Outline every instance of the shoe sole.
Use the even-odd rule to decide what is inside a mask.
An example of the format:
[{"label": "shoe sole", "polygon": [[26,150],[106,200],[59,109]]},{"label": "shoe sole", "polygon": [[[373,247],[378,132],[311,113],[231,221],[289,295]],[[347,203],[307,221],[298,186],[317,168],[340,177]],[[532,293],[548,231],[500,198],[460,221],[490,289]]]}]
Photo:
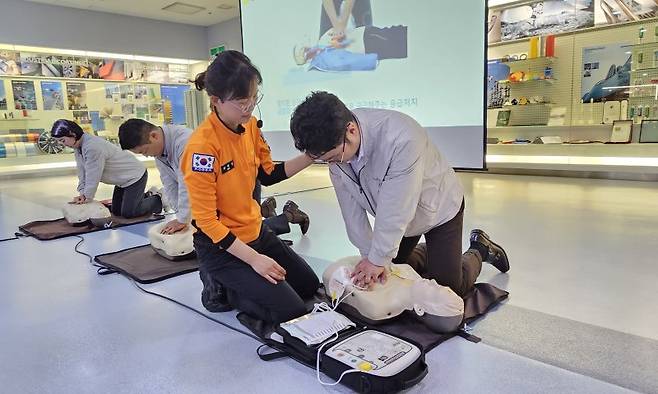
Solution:
[{"label": "shoe sole", "polygon": [[471,232],[473,232],[479,234],[487,238],[491,244],[497,247],[502,251],[504,256],[507,261],[507,267],[504,271],[499,269],[500,272],[504,273],[508,272],[510,268],[509,263],[509,259],[507,254],[504,248],[498,244],[491,240],[491,238],[482,230],[476,229]]},{"label": "shoe sole", "polygon": [[493,245],[497,247],[502,251],[506,261],[507,261],[507,266],[505,270],[501,270],[497,267],[501,273],[505,273],[509,271],[510,268],[509,263],[509,259],[506,252],[504,248],[503,248],[498,244],[494,242],[489,239],[489,240]]}]

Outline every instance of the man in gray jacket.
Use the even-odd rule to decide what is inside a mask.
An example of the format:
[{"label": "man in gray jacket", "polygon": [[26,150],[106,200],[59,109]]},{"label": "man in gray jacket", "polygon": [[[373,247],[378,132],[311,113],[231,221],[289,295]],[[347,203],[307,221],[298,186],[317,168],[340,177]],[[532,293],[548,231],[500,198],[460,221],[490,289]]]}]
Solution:
[{"label": "man in gray jacket", "polygon": [[160,213],[162,209],[162,203],[159,196],[145,196],[144,192],[147,181],[147,172],[145,167],[134,155],[123,151],[113,144],[102,138],[85,133],[77,123],[63,118],[55,122],[51,130],[51,136],[65,145],[74,149],[79,180],[78,189],[79,195],[73,198],[72,203],[81,204],[92,201],[95,197],[99,182],[115,185],[113,193],[111,210],[113,215],[131,218],[153,213]]},{"label": "man in gray jacket", "polygon": [[[326,92],[315,92],[296,108],[291,119],[291,131],[297,148],[315,159],[328,162],[331,178],[346,226],[349,239],[358,248],[362,258],[352,275],[357,285],[370,287],[377,281],[386,281],[386,267],[391,263],[405,263],[423,234],[427,244],[427,260],[426,265],[413,267],[423,276],[451,288],[458,294],[464,296],[471,290],[481,270],[482,261],[489,262],[502,272],[510,270],[506,252],[481,230],[472,230],[470,249],[462,255],[462,233],[464,202],[463,189],[453,170],[430,140],[428,134],[413,118],[396,111],[363,108],[351,111],[335,96]],[[373,228],[369,222],[368,213],[375,217]]]},{"label": "man in gray jacket", "polygon": [[149,157],[154,157],[164,188],[164,197],[176,212],[176,218],[168,222],[162,230],[162,234],[172,234],[186,229],[191,221],[191,214],[188,195],[179,164],[181,157],[192,131],[184,126],[166,124],[160,127],[141,119],[134,118],[126,121],[119,127],[119,139],[122,149]]}]

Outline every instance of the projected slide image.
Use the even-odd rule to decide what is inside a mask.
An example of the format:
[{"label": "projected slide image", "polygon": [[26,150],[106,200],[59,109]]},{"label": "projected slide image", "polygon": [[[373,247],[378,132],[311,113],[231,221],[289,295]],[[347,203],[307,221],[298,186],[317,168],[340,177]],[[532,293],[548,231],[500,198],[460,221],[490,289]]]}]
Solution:
[{"label": "projected slide image", "polygon": [[369,0],[356,0],[347,2],[339,0],[322,1],[319,31],[319,39],[311,39],[308,33],[308,25],[300,24],[297,36],[298,41],[292,44],[292,59],[297,66],[306,66],[309,71],[315,70],[329,72],[360,71],[369,71],[376,70],[379,62],[388,59],[407,59],[407,26],[400,25],[386,26],[373,25],[372,8]]},{"label": "projected slide image", "polygon": [[[265,98],[260,105],[268,129],[283,130],[288,129],[291,111],[313,90],[326,90],[335,93],[351,108],[362,106],[397,110],[409,113],[426,126],[482,123],[471,119],[470,113],[481,118],[483,114],[475,108],[452,110],[449,103],[479,103],[484,93],[484,25],[484,2],[464,2],[456,6],[430,0],[417,1],[403,6],[396,0],[283,0],[275,2],[251,1],[242,4],[244,51],[262,73]],[[458,14],[472,15],[467,24]],[[274,23],[278,29],[267,29]],[[279,12],[292,9],[296,12]]]},{"label": "projected slide image", "polygon": [[484,1],[452,1],[418,0],[409,3],[396,0],[281,0],[274,1],[249,0],[241,3],[241,18],[244,52],[261,72],[263,79],[261,90],[265,96],[259,105],[259,118],[264,120],[263,132],[289,132],[291,112],[313,91],[327,91],[337,95],[350,109],[364,107],[399,111],[409,115],[433,132],[449,159],[459,167],[482,168],[486,85],[485,64],[486,10]]}]

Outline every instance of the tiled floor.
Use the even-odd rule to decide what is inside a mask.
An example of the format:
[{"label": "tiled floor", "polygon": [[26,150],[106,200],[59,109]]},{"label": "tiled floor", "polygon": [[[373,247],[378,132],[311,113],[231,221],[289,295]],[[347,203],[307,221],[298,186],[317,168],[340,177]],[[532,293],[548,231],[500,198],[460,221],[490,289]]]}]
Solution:
[{"label": "tiled floor", "polygon": [[[510,291],[510,299],[473,328],[484,340],[476,345],[457,337],[428,353],[430,375],[411,391],[439,393],[622,392],[626,389],[658,393],[658,346],[658,267],[655,250],[658,245],[658,185],[650,183],[460,173],[466,192],[465,231],[480,226],[507,249],[513,268],[505,275],[486,265],[480,277]],[[0,243],[0,379],[6,392],[272,392],[346,391],[342,388],[325,389],[316,383],[314,371],[291,361],[261,362],[256,355],[257,342],[168,302],[140,292],[127,279],[114,275],[98,277],[85,257],[72,252],[77,240],[69,238],[46,242],[24,239]],[[288,237],[319,273],[332,260],[354,253],[345,232],[325,167],[317,166],[290,180],[265,190],[265,195],[276,194],[280,206],[291,197],[311,216],[312,224],[306,237],[296,227]],[[3,181],[0,187],[0,238],[11,236],[18,225],[32,220],[58,217],[57,206],[74,194],[75,178],[70,176],[37,180]],[[147,224],[86,235],[82,250],[96,255],[146,243]],[[148,286],[152,289],[198,308],[201,283],[194,273]],[[239,327],[233,313],[212,316]],[[102,187],[99,198],[111,197],[111,187]],[[157,183],[157,174],[152,172],[150,183]],[[308,189],[314,190],[285,195],[280,194]],[[582,334],[577,344],[568,342]]]}]

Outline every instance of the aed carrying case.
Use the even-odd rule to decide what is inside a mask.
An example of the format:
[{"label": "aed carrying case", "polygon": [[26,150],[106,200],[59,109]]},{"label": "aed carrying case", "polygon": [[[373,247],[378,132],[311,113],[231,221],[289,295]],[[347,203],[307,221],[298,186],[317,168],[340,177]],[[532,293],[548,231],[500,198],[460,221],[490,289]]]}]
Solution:
[{"label": "aed carrying case", "polygon": [[[340,332],[337,339],[329,340],[327,344],[308,345],[299,339],[290,335],[286,330],[277,326],[275,330],[283,339],[283,343],[270,339],[264,339],[264,344],[258,350],[259,357],[265,362],[284,357],[289,357],[315,370],[318,350],[322,346],[319,365],[320,372],[324,374],[323,381],[329,384],[337,381],[346,370],[357,370],[345,374],[339,382],[359,393],[394,393],[411,388],[422,380],[429,373],[425,358],[425,354],[420,345],[411,340],[364,327],[352,328]],[[263,353],[262,350],[267,346],[278,351],[273,353]]]}]

